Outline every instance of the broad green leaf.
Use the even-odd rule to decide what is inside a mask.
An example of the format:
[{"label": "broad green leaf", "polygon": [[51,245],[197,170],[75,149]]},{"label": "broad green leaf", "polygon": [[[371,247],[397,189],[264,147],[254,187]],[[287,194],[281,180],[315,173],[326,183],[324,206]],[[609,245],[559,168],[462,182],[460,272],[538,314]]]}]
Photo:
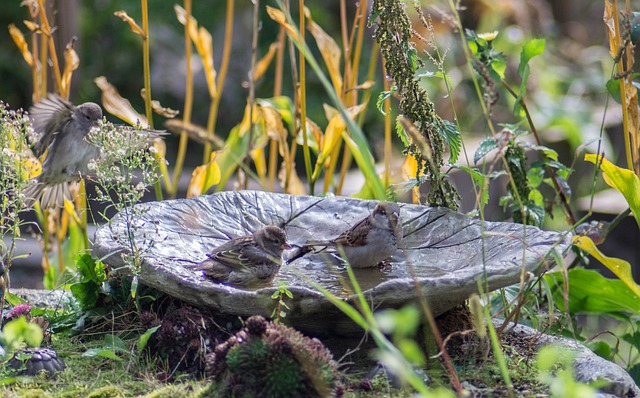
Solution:
[{"label": "broad green leaf", "polygon": [[474,155],[474,163],[476,163],[492,150],[498,147],[496,140],[492,136],[484,139],[480,142],[479,146]]},{"label": "broad green leaf", "polygon": [[89,357],[96,357],[96,356],[115,360],[120,361],[124,360],[113,351],[108,349],[100,348],[92,348],[94,349],[89,349],[85,351],[82,355],[82,356]]},{"label": "broad green leaf", "polygon": [[115,351],[129,352],[127,351],[129,351],[127,346],[121,338],[115,335],[111,334],[106,334],[104,337],[104,346],[105,348],[109,348]]},{"label": "broad green leaf", "polygon": [[625,283],[630,290],[638,297],[640,297],[640,286],[636,284],[633,278],[630,264],[626,261],[616,258],[608,257],[601,253],[596,247],[593,241],[589,238],[585,236],[574,236],[573,240],[573,244],[579,248],[585,251],[599,261],[618,277],[621,281]]},{"label": "broad green leaf", "polygon": [[75,298],[80,304],[82,308],[87,309],[93,308],[96,304],[99,296],[100,290],[100,285],[93,283],[95,282],[81,282],[73,284],[70,287],[71,292]]},{"label": "broad green leaf", "polygon": [[41,343],[43,339],[43,331],[37,324],[27,321],[24,316],[20,316],[20,317],[5,324],[2,330],[4,338],[10,347],[15,343],[23,341],[28,345],[32,347],[38,347]]},{"label": "broad green leaf", "polygon": [[146,346],[150,337],[162,326],[160,325],[156,326],[148,329],[140,336],[136,345],[137,350],[140,355]]},{"label": "broad green leaf", "polygon": [[506,58],[502,57],[495,57],[491,62],[491,66],[494,71],[500,78],[500,79],[504,79],[507,66]]},{"label": "broad green leaf", "polygon": [[[603,172],[603,177],[606,183],[620,192],[626,200],[634,216],[639,227],[640,227],[640,179],[633,171],[618,167],[601,156],[598,156],[601,160],[600,167]],[[599,158],[594,154],[585,154],[585,160],[598,165],[597,159]]]},{"label": "broad green leaf", "polygon": [[533,39],[524,44],[520,58],[520,62],[518,70],[519,75],[524,79],[524,74],[526,69],[528,69],[528,64],[531,59],[536,56],[543,54],[545,47],[545,39]]},{"label": "broad green leaf", "polygon": [[447,120],[442,120],[442,123],[435,124],[439,133],[445,140],[450,149],[451,155],[449,161],[451,163],[455,163],[457,160],[461,151],[462,145],[462,141],[460,133],[458,129],[457,125]]},{"label": "broad green leaf", "polygon": [[[568,290],[569,294],[568,301],[569,306],[568,311],[572,314],[585,313],[608,314],[614,316],[619,316],[623,313],[640,313],[640,297],[633,292],[622,280],[604,278],[598,271],[579,268],[568,270]],[[561,272],[551,272],[546,274],[544,278],[550,287],[556,304],[561,310],[565,311],[564,294],[564,278]]]}]

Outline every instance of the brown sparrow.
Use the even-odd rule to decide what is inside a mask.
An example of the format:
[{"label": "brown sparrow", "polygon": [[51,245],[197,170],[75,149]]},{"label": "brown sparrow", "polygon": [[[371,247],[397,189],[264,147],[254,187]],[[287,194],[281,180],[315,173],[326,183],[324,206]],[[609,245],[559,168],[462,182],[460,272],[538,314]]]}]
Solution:
[{"label": "brown sparrow", "polygon": [[92,128],[98,126],[98,122],[102,117],[102,111],[99,105],[89,102],[76,106],[56,95],[50,93],[47,97],[36,104],[30,110],[33,128],[39,139],[34,148],[35,155],[39,157],[48,149],[47,155],[42,167],[42,173],[33,179],[33,184],[25,189],[25,208],[30,207],[40,198],[42,208],[64,206],[64,198],[71,199],[68,182],[80,179],[81,175],[88,173],[88,165],[91,160],[100,157],[100,149],[95,145],[87,141],[86,137]]},{"label": "brown sparrow", "polygon": [[345,260],[354,268],[372,268],[390,257],[396,251],[398,243],[403,239],[402,226],[399,218],[400,208],[397,203],[389,202],[382,202],[377,204],[372,213],[336,238],[328,241],[314,240],[307,241],[304,246],[309,247],[322,246],[340,254],[340,246],[344,252]]},{"label": "brown sparrow", "polygon": [[243,287],[271,282],[281,267],[283,250],[292,248],[288,245],[285,231],[277,226],[268,226],[257,231],[253,235],[239,237],[231,240],[214,249],[211,253],[207,254],[208,258],[199,263],[196,269],[203,271],[206,276],[221,283]]}]

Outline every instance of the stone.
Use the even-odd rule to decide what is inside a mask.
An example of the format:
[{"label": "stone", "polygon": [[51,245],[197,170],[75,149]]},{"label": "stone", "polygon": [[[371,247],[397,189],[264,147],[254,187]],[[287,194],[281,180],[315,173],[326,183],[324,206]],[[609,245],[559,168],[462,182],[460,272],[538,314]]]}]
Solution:
[{"label": "stone", "polygon": [[[259,315],[270,317],[278,302],[271,297],[284,283],[294,298],[283,297],[287,306],[285,322],[302,330],[318,333],[356,333],[361,330],[313,285],[318,284],[349,304],[356,304],[358,298],[349,282],[344,264],[334,255],[324,253],[308,254],[285,265],[270,286],[252,289],[241,289],[214,282],[192,268],[206,257],[207,252],[231,238],[249,234],[266,225],[277,225],[285,229],[290,244],[300,246],[310,239],[327,239],[335,237],[371,212],[377,202],[343,197],[296,196],[256,191],[229,191],[193,198],[144,203],[122,211],[96,232],[93,250],[94,256],[101,259],[115,272],[132,270],[127,263],[133,246],[142,260],[139,276],[140,282],[195,305],[224,313],[244,316]],[[478,290],[478,281],[491,290],[519,283],[522,274],[528,278],[554,266],[552,249],[562,256],[570,246],[570,235],[507,222],[484,222],[446,209],[401,203],[404,245],[392,256],[389,267],[353,270],[368,303],[374,308],[396,308],[418,300],[418,286],[436,316],[456,306]]]}]

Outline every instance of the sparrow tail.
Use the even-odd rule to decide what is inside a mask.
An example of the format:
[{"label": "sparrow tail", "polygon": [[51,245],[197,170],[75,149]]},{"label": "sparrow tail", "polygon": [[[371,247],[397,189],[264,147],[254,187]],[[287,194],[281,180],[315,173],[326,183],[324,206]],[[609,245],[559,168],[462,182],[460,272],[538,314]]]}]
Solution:
[{"label": "sparrow tail", "polygon": [[67,182],[63,182],[52,186],[49,186],[39,181],[25,189],[24,193],[25,195],[25,207],[28,208],[33,206],[37,200],[39,200],[42,208],[64,207],[64,199],[72,200],[72,196]]}]

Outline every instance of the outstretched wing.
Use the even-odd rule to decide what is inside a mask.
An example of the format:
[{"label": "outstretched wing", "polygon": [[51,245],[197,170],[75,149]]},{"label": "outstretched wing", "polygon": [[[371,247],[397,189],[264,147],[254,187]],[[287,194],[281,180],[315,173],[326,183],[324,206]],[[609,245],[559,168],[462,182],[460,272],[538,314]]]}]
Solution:
[{"label": "outstretched wing", "polygon": [[57,95],[50,93],[47,98],[43,99],[30,108],[30,114],[32,121],[32,126],[38,137],[38,141],[34,149],[36,157],[40,157],[52,143],[57,135],[63,130],[63,126],[70,121],[74,108],[73,104],[64,100]]}]

